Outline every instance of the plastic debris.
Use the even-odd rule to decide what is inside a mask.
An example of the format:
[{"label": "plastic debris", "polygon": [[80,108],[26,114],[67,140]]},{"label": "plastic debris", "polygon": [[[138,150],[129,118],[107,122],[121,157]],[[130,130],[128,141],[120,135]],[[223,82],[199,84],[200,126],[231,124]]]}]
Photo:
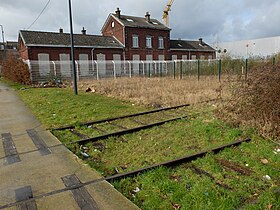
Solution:
[{"label": "plastic debris", "polygon": [[271,177],[269,175],[266,175],[262,177],[267,180],[271,180]]},{"label": "plastic debris", "polygon": [[81,150],[81,156],[82,154],[85,158],[89,158],[91,156],[85,152],[82,152]]},{"label": "plastic debris", "polygon": [[132,191],[135,193],[139,192],[140,190],[141,189],[137,187]]}]

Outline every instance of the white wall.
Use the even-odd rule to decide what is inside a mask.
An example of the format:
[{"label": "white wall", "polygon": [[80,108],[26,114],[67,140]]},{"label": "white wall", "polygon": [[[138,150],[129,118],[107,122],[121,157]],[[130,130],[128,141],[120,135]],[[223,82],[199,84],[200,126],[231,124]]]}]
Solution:
[{"label": "white wall", "polygon": [[[228,54],[234,57],[244,57],[242,58],[257,56],[270,56],[276,54],[280,52],[280,36],[276,36],[278,37],[271,37],[259,39],[245,40],[230,42],[220,43],[216,45],[218,46],[213,46],[215,50],[216,48],[221,49],[222,52],[225,48],[227,50],[227,54]],[[219,53],[217,55],[219,58]]]}]

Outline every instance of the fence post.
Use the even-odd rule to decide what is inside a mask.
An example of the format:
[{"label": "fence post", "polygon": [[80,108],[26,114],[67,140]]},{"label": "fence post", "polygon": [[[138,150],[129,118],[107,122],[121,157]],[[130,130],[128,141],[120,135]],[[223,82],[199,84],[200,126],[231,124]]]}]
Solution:
[{"label": "fence post", "polygon": [[276,62],[275,56],[273,56],[272,63],[274,66],[275,64],[275,60]]},{"label": "fence post", "polygon": [[151,75],[151,71],[150,73],[151,68],[149,67],[151,67],[151,63],[149,61],[148,66],[148,76],[150,79]]},{"label": "fence post", "polygon": [[198,76],[198,80],[200,80],[200,60],[198,58],[197,63],[197,64],[198,72],[197,70]]},{"label": "fence post", "polygon": [[94,61],[96,65],[96,72],[97,80],[99,80],[99,70],[97,61]]},{"label": "fence post", "polygon": [[164,61],[165,65],[166,70],[165,68],[166,74],[167,76],[168,74],[168,65],[166,61]]},{"label": "fence post", "polygon": [[160,77],[162,77],[162,62],[160,62]]},{"label": "fence post", "polygon": [[143,72],[143,76],[145,76],[145,65],[144,61],[141,61],[142,65],[143,70],[142,68]]},{"label": "fence post", "polygon": [[248,76],[248,60],[246,57],[245,64],[245,80],[247,80]]},{"label": "fence post", "polygon": [[75,61],[76,69],[76,73],[77,79],[79,82],[80,77],[79,70],[79,66],[77,61]]},{"label": "fence post", "polygon": [[113,71],[114,79],[116,79],[116,66],[114,61],[112,59],[113,67]]},{"label": "fence post", "polygon": [[182,73],[183,68],[182,70],[183,66],[183,61],[180,61],[180,79],[182,79],[182,75],[183,71]]},{"label": "fence post", "polygon": [[222,63],[221,59],[219,59],[218,68],[218,72],[219,82],[221,82],[221,77],[222,67]]},{"label": "fence post", "polygon": [[127,61],[129,65],[129,76],[131,79],[132,75],[132,73],[131,70],[132,72],[131,67],[131,62],[129,61]]},{"label": "fence post", "polygon": [[176,79],[176,61],[174,59],[173,72],[174,79]]}]

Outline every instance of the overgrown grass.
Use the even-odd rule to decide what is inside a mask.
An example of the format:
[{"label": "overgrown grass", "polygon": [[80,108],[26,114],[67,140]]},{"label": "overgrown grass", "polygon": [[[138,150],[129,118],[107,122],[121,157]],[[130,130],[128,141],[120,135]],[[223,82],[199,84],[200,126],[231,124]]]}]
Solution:
[{"label": "overgrown grass", "polygon": [[[280,209],[280,190],[279,186],[280,182],[279,174],[280,166],[280,158],[279,154],[274,154],[275,149],[275,145],[257,137],[253,137],[254,141],[250,143],[244,143],[239,147],[233,148],[229,148],[216,155],[210,154],[191,163],[182,165],[175,168],[168,168],[162,167],[133,178],[129,178],[113,183],[116,188],[136,204],[143,209]],[[260,161],[264,158],[268,158],[268,163],[264,164]],[[266,180],[263,176],[270,175],[271,180]]]},{"label": "overgrown grass", "polygon": [[227,84],[227,80],[223,79],[223,83],[218,83],[218,76],[201,76],[200,80],[198,81],[197,77],[190,76],[181,80],[170,77],[164,78],[143,78],[139,77],[131,78],[121,78],[104,80],[94,81],[79,81],[79,89],[84,91],[89,87],[95,92],[111,97],[130,101],[135,104],[155,107],[166,106],[172,106],[180,104],[195,103],[221,97],[221,94],[226,95],[226,90],[225,86],[222,94],[221,88]]},{"label": "overgrown grass", "polygon": [[111,99],[97,94],[89,95],[88,93],[80,92],[79,95],[74,95],[72,90],[68,88],[26,88],[28,89],[19,90],[18,92],[21,97],[23,101],[27,103],[35,115],[47,128],[52,128],[68,124],[78,124],[82,122],[101,119],[116,116],[123,115],[123,113],[132,113],[148,109],[143,107],[137,106],[137,107],[128,102],[115,99]]},{"label": "overgrown grass", "polygon": [[[130,134],[125,135],[121,137],[112,137],[107,140],[102,140],[84,145],[88,148],[87,153],[91,156],[85,161],[106,176],[117,173],[129,171],[143,167],[177,158],[191,154],[201,150],[208,149],[236,140],[245,136],[244,132],[240,129],[236,128],[232,128],[225,124],[221,121],[213,117],[211,106],[206,105],[202,105],[198,108],[191,108],[189,107],[184,109],[189,118],[179,120],[156,127]],[[70,133],[70,131],[57,131],[54,133],[62,139],[75,139],[75,135]],[[84,134],[92,136],[93,129],[79,126],[76,130]],[[79,155],[81,149],[77,148],[76,154]],[[200,109],[200,113],[196,112]]]},{"label": "overgrown grass", "polygon": [[[236,148],[229,148],[216,155],[209,154],[205,157],[173,169],[162,167],[135,177],[112,183],[117,189],[130,199],[142,209],[262,209],[280,209],[279,187],[280,181],[280,155],[275,144],[253,135],[252,131],[244,131],[238,127],[231,127],[213,115],[214,106],[204,105],[186,108],[185,112],[189,114],[189,118],[180,120],[157,127],[120,137],[85,145],[88,149],[90,156],[86,161],[91,166],[105,175],[127,171],[137,168],[190,154],[203,149],[210,148],[245,137],[253,137],[253,142],[245,143]],[[48,88],[44,89],[24,88],[17,87],[19,94],[30,107],[38,119],[47,127],[55,127],[73,123],[77,125],[81,122],[121,115],[144,110],[148,108],[130,105],[133,103],[110,98],[93,93],[85,93],[81,92],[79,96],[74,96],[71,89]],[[54,133],[64,144],[78,139],[77,137],[68,131]],[[87,127],[78,126],[77,130],[86,135],[97,135],[101,133]],[[70,149],[80,155],[80,148],[76,145],[72,145]],[[108,125],[97,125],[108,130],[114,130]],[[133,126],[133,125],[126,121],[125,126]],[[267,174],[271,180],[264,178]]]}]

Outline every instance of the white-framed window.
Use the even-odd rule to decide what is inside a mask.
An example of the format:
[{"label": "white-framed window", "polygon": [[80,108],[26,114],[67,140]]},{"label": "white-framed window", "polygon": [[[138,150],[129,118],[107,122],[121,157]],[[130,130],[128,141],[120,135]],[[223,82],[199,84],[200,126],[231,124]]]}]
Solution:
[{"label": "white-framed window", "polygon": [[196,55],[191,55],[191,60],[196,60],[197,59]]},{"label": "white-framed window", "polygon": [[203,55],[201,55],[200,58],[200,60],[205,60],[205,56]]},{"label": "white-framed window", "polygon": [[165,56],[163,55],[159,55],[158,58],[159,61],[164,61],[165,60]]},{"label": "white-framed window", "polygon": [[182,55],[182,60],[188,60],[188,56],[186,55]]},{"label": "white-framed window", "polygon": [[152,48],[152,37],[148,35],[147,37],[146,35],[146,47],[148,48]]},{"label": "white-framed window", "polygon": [[164,41],[163,37],[159,36],[161,37],[158,37],[158,48],[160,49],[164,49]]},{"label": "white-framed window", "polygon": [[138,48],[139,46],[139,42],[138,35],[132,35],[132,47],[134,48]]},{"label": "white-framed window", "polygon": [[177,60],[177,55],[172,55],[171,58],[173,60]]},{"label": "white-framed window", "polygon": [[49,54],[45,53],[39,53],[38,56],[39,65],[39,69],[40,75],[46,75],[50,73],[50,69]]}]

